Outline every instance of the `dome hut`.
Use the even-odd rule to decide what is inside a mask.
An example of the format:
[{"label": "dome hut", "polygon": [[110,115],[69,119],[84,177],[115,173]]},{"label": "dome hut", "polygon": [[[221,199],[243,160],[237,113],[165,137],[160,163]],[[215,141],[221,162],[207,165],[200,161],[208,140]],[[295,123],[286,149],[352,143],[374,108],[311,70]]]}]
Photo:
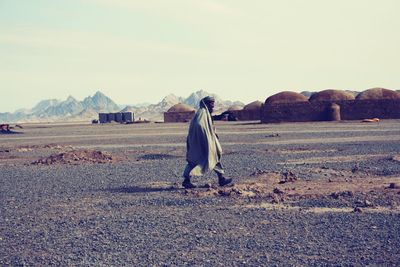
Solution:
[{"label": "dome hut", "polygon": [[395,91],[383,88],[372,88],[362,92],[357,95],[356,100],[368,100],[387,99],[400,99],[400,93],[399,93]]},{"label": "dome hut", "polygon": [[167,112],[191,112],[196,110],[192,107],[186,104],[180,103],[179,103],[175,105],[170,108]]},{"label": "dome hut", "polygon": [[261,116],[261,111],[263,104],[263,102],[259,101],[254,101],[244,106],[243,109],[237,112],[237,118],[240,120],[248,121],[255,120],[260,120]]},{"label": "dome hut", "polygon": [[238,114],[242,111],[243,107],[240,105],[231,105],[227,110],[223,112],[219,115],[213,115],[213,119],[216,120],[223,120],[234,121],[238,120]]},{"label": "dome hut", "polygon": [[259,101],[255,101],[250,103],[246,105],[245,105],[243,109],[246,110],[260,110],[263,104],[263,102]]},{"label": "dome hut", "polygon": [[238,111],[243,109],[243,107],[239,105],[232,105],[234,106],[230,106],[227,111]]},{"label": "dome hut", "polygon": [[188,105],[182,103],[178,103],[170,108],[167,112],[164,113],[164,122],[186,122],[190,121],[193,117],[195,113],[195,109],[192,107]]},{"label": "dome hut", "polygon": [[279,93],[278,93],[267,98],[265,102],[265,105],[278,104],[283,104],[300,102],[304,102],[308,101],[308,98],[300,93],[288,91],[284,91]]},{"label": "dome hut", "polygon": [[312,94],[310,97],[309,101],[327,101],[329,102],[347,100],[354,100],[355,98],[352,94],[342,90],[338,90],[328,89],[329,90],[325,90]]}]

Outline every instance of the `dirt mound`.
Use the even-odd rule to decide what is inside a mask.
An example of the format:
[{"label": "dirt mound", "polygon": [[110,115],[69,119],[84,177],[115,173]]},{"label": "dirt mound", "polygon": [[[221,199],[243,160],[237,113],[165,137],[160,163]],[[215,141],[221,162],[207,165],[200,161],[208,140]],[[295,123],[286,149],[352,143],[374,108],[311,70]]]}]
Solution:
[{"label": "dirt mound", "polygon": [[101,151],[91,150],[72,150],[70,151],[64,152],[57,154],[50,155],[49,157],[42,158],[36,161],[31,163],[35,165],[39,165],[68,164],[93,163],[108,163],[113,161],[115,159],[109,154]]}]

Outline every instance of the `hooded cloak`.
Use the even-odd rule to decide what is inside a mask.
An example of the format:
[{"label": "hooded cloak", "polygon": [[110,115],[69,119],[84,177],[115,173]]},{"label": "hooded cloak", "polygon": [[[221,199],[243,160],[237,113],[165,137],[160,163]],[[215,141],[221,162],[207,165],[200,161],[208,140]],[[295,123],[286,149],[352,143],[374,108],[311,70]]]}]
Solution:
[{"label": "hooded cloak", "polygon": [[206,98],[200,101],[200,107],[191,121],[187,139],[187,153],[186,157],[188,164],[194,168],[190,172],[189,176],[200,176],[211,170],[213,170],[220,161],[222,153],[222,149],[214,129],[211,115],[205,102]]}]

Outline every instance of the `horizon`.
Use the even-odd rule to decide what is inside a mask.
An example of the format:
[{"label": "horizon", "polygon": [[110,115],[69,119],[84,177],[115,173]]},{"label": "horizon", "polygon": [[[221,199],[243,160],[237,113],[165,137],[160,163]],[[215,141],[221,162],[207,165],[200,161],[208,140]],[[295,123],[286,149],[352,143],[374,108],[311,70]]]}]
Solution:
[{"label": "horizon", "polygon": [[[43,101],[54,100],[62,102],[66,100],[71,97],[80,102],[81,102],[87,97],[92,97],[99,92],[103,94],[114,102],[120,106],[134,106],[136,107],[147,106],[160,103],[164,98],[170,95],[173,95],[177,97],[182,97],[186,99],[192,94],[197,92],[204,91],[210,94],[216,95],[225,101],[237,102],[241,102],[245,105],[254,101],[260,101],[264,102],[270,95],[262,99],[255,99],[248,102],[241,101],[240,99],[230,99],[224,98],[212,92],[206,90],[200,89],[201,90],[194,91],[186,96],[177,95],[173,93],[169,93],[161,97],[158,101],[154,102],[147,102],[125,103],[120,103],[115,101],[109,96],[104,93],[100,90],[96,90],[94,93],[87,95],[82,98],[78,98],[72,95],[68,95],[67,97],[63,98],[48,98],[42,99],[35,103],[31,106],[27,107],[21,107],[11,111],[0,111],[0,113],[13,113],[19,110],[27,109],[31,109]],[[361,92],[370,89],[377,88],[379,87],[372,87],[364,90],[343,90],[344,91]],[[319,91],[309,91],[305,90],[297,93],[309,92],[314,93]],[[399,89],[394,89],[384,88],[395,91],[400,91]],[[280,91],[273,94],[283,92]],[[343,89],[333,89],[336,90],[341,90]],[[318,90],[321,91],[323,90]]]},{"label": "horizon", "polygon": [[394,0],[372,1],[361,0],[326,2],[315,0],[304,1],[298,0],[267,1],[255,0],[251,4],[238,1],[184,1],[178,0],[164,1],[88,0],[22,2],[3,0],[0,4],[0,90],[3,101],[0,112],[14,112],[20,109],[33,107],[44,99],[65,99],[70,95],[79,100],[92,95],[99,90],[118,104],[127,105],[146,103],[155,104],[168,94],[186,97],[200,88],[225,100],[240,101],[246,104],[256,100],[264,101],[267,97],[282,91],[318,91],[329,89],[360,91],[376,87],[400,90],[400,85],[397,71],[400,67],[399,39],[400,17],[396,14],[400,7],[400,2]]},{"label": "horizon", "polygon": [[[43,99],[33,105],[34,106],[20,108],[16,110],[11,111],[1,112],[0,113],[13,113],[19,110],[28,109],[32,109],[39,104],[44,101],[51,101],[53,100],[61,102],[66,101],[70,98],[72,98],[79,102],[83,102],[87,97],[93,97],[98,93],[100,93],[109,98],[116,104],[119,106],[126,106],[124,107],[133,106],[135,107],[146,106],[160,103],[163,99],[171,95],[173,95],[178,98],[182,97],[182,98],[186,99],[192,95],[193,94],[203,91],[210,94],[211,95],[216,95],[212,92],[209,92],[205,90],[201,89],[196,91],[195,91],[186,96],[175,95],[176,94],[170,93],[163,96],[156,102],[150,103],[146,102],[134,103],[119,103],[115,101],[109,96],[105,94],[100,90],[96,90],[93,94],[85,96],[86,97],[81,98],[77,98],[72,95],[69,95],[65,98],[51,98]],[[243,101],[237,100],[225,99],[221,97],[222,100],[227,101],[237,102],[237,101],[241,102]],[[220,97],[219,95],[216,96]]]}]

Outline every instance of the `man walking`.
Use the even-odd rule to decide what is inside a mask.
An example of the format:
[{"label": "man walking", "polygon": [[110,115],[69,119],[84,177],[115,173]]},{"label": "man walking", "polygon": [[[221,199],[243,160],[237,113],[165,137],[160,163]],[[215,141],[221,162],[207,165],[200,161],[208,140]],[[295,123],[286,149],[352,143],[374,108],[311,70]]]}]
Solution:
[{"label": "man walking", "polygon": [[182,186],[186,188],[195,188],[196,186],[189,180],[193,176],[198,176],[203,175],[208,171],[213,170],[217,173],[219,185],[224,186],[232,182],[232,179],[228,179],[223,176],[224,170],[220,161],[222,153],[222,149],[214,129],[211,113],[213,112],[215,101],[214,97],[207,96],[201,100],[199,105],[200,107],[191,121],[187,138],[187,151],[186,158],[188,163],[183,174],[184,179]]}]

